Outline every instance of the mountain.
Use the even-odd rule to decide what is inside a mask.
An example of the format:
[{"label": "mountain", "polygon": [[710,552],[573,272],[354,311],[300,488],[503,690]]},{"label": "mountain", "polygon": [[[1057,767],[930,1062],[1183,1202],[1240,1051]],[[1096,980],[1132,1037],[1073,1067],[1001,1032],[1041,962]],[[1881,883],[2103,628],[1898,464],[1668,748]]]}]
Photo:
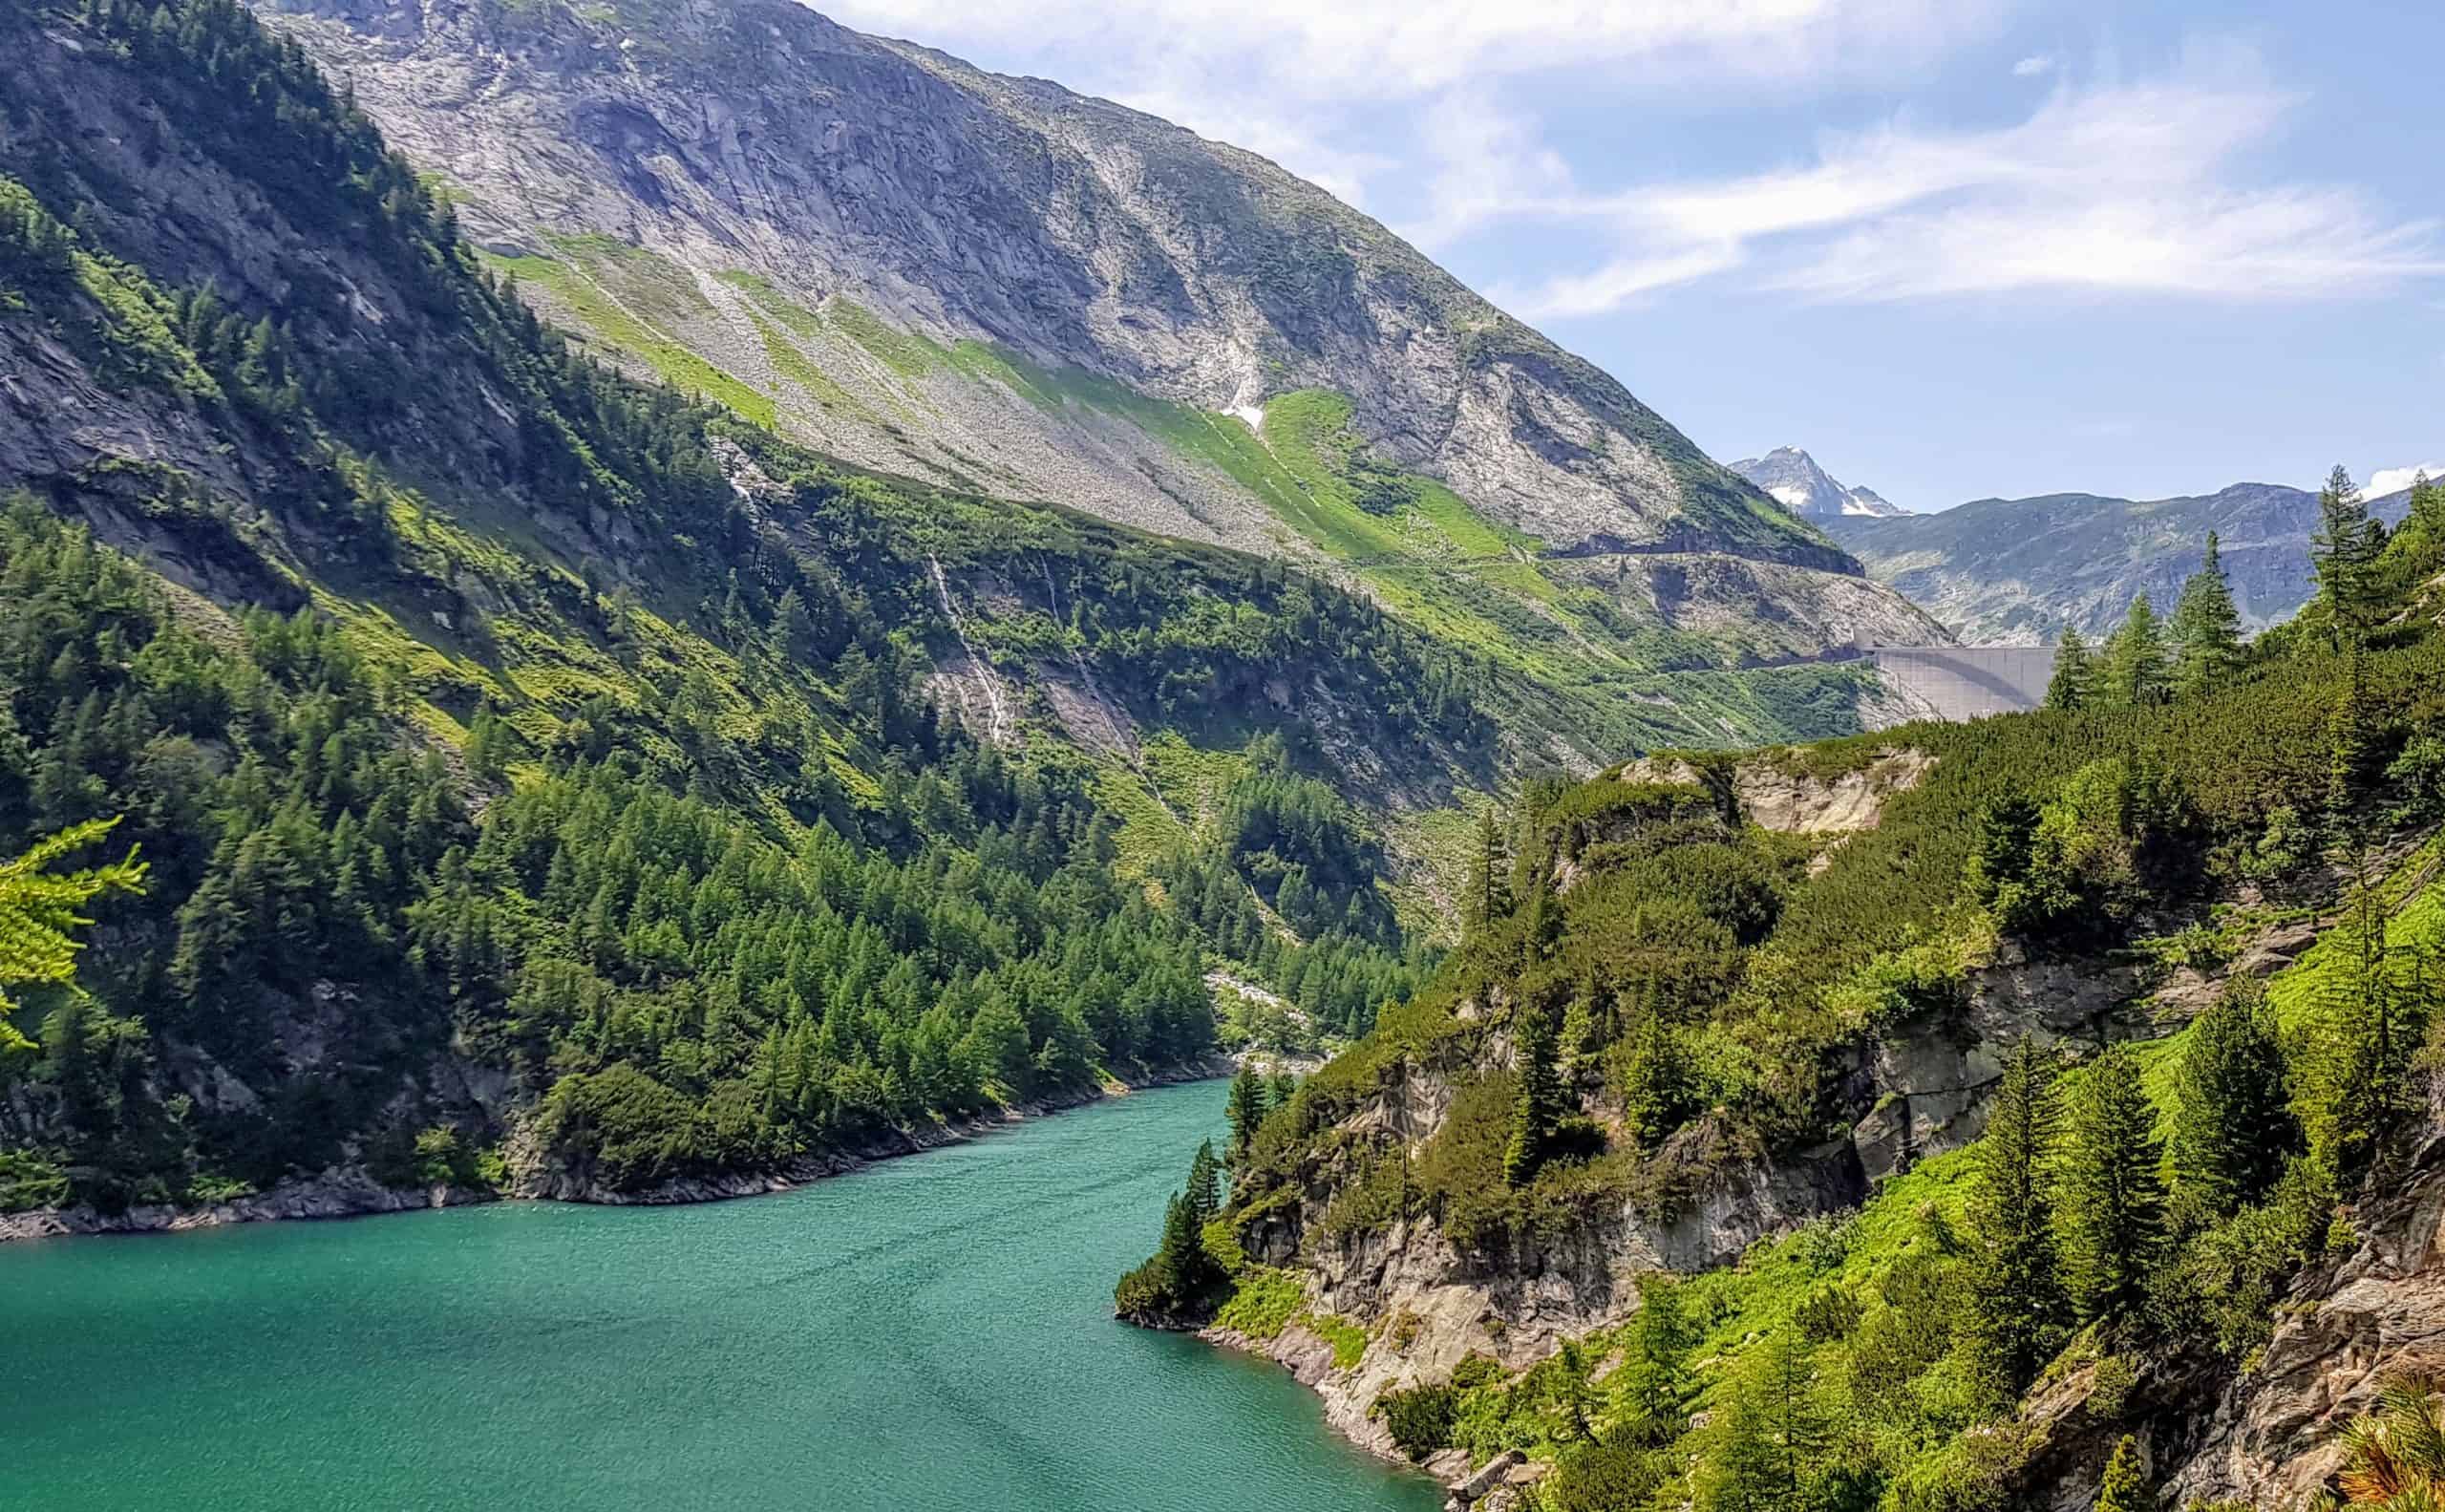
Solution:
[{"label": "mountain", "polygon": [[1802,519],[1819,522],[1854,517],[1901,517],[1909,513],[1866,488],[1848,488],[1824,472],[1806,451],[1784,445],[1760,458],[1732,463],[1732,470],[1753,483]]},{"label": "mountain", "polygon": [[[0,323],[0,858],[96,822],[151,864],[143,894],[102,904],[81,983],[31,990],[0,1054],[0,1210],[80,1204],[89,1223],[168,1223],[183,1203],[316,1213],[421,1202],[424,1188],[612,1198],[709,1195],[937,1138],[947,1124],[1167,1072],[1260,1034],[1309,1046],[1354,1036],[1414,987],[1457,914],[1470,815],[1525,777],[1646,747],[1855,729],[1884,695],[1859,663],[1809,661],[1852,623],[1925,622],[1693,452],[1673,472],[1680,550],[1551,554],[1359,444],[1329,395],[1274,395],[1271,441],[1227,455],[1348,543],[1479,540],[1485,558],[1456,569],[1391,552],[1367,564],[1163,535],[1053,501],[875,471],[784,437],[678,349],[571,338],[522,299],[539,282],[466,239],[475,213],[407,159],[304,51],[232,0],[60,0],[1,11]],[[917,368],[915,336],[830,300],[819,318]],[[917,387],[888,400],[905,437],[950,435]],[[996,354],[987,389],[1055,374]],[[1532,364],[1524,335],[1482,348],[1499,368]],[[1793,633],[1797,590],[1840,612]],[[1096,422],[1064,398],[1058,438]],[[1156,402],[1096,379],[1132,415]]]},{"label": "mountain", "polygon": [[1545,681],[1675,704],[1745,727],[1744,700],[1652,678],[1658,671],[1780,665],[1844,650],[1859,633],[1907,640],[1934,633],[1914,609],[1696,447],[1604,373],[1492,307],[1379,224],[1259,157],[1042,80],[996,76],[923,47],[853,32],[789,0],[629,0],[605,7],[478,0],[265,0],[266,18],[306,46],[451,199],[463,227],[531,302],[628,370],[662,376],[846,460],[968,491],[1057,500],[1117,522],[1322,567],[1411,625]]},{"label": "mountain", "polygon": [[[2143,500],[2077,494],[1977,500],[1936,514],[1829,521],[1825,528],[1864,563],[1873,577],[1901,590],[1969,645],[2051,643],[2067,623],[2094,637],[2111,630],[2141,591],[2167,611],[2202,559],[2205,536],[2215,530],[2235,600],[2247,628],[2260,628],[2290,617],[2314,592],[2307,547],[2319,519],[2316,493],[2278,485],[2244,482],[2211,495]],[[2372,512],[2392,524],[2409,509],[2408,491],[2371,501]]]},{"label": "mountain", "polygon": [[[1437,906],[1429,839],[1465,826],[1458,795],[1509,782],[1533,730],[1584,718],[1423,633],[1308,570],[1066,510],[882,477],[806,451],[733,414],[610,371],[534,315],[459,236],[453,211],[302,53],[228,0],[0,9],[0,861],[81,836],[65,866],[137,853],[143,887],[99,899],[77,982],[0,928],[0,1213],[74,1208],[67,1223],[158,1226],[195,1203],[294,1214],[425,1204],[427,1191],[604,1197],[713,1195],[938,1139],[959,1121],[1198,1065],[1235,1027],[1217,1018],[1209,970],[1294,1006],[1306,1035],[1350,1036],[1422,973]],[[0,873],[11,925],[29,895],[11,862]]]}]

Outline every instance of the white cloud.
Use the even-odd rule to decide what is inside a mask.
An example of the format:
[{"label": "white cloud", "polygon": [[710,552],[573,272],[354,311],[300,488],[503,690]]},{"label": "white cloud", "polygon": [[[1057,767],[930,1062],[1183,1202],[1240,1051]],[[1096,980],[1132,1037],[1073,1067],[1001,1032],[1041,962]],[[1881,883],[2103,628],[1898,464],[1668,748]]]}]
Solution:
[{"label": "white cloud", "polygon": [[1599,272],[1553,278],[1526,299],[1530,313],[1586,315],[1656,288],[1656,280],[1616,280],[1621,295],[1604,299],[1607,270],[1686,268],[1692,279],[1737,268],[1755,285],[1820,300],[1867,301],[2035,289],[2279,300],[2363,294],[2445,273],[2433,222],[2396,220],[2349,185],[2243,182],[2235,160],[2273,136],[2295,100],[2275,88],[2254,54],[2230,48],[2199,52],[2162,79],[2082,90],[2061,85],[2022,123],[1978,131],[1937,131],[1901,115],[1874,131],[1825,138],[1806,165],[1713,181],[1646,186],[1612,195],[1552,198],[1520,210],[1608,224],[1622,245]]},{"label": "white cloud", "polygon": [[2432,463],[2412,466],[2380,468],[2371,473],[2363,486],[2363,495],[2374,499],[2409,488],[2419,475],[2424,474],[2432,479],[2445,479],[2445,464]]},{"label": "white cloud", "polygon": [[1409,99],[1472,81],[1547,69],[1630,64],[1693,65],[1763,76],[1801,77],[1868,47],[1904,55],[1985,31],[2011,0],[1639,0],[1636,5],[1586,0],[1343,0],[1326,5],[1312,0],[1145,0],[1119,11],[1108,0],[1042,0],[1027,5],[978,6],[973,0],[824,0],[817,7],[852,27],[917,36],[932,45],[1066,54],[1086,63],[1101,57],[1118,77],[1131,60],[1261,59],[1276,66],[1265,91],[1311,98]]},{"label": "white cloud", "polygon": [[1595,78],[1633,130],[1647,99],[1720,114],[1728,143],[1743,142],[1742,98],[1786,105],[1864,84],[1888,94],[1939,75],[1946,52],[1995,38],[2003,21],[2033,0],[1145,0],[1122,13],[1108,0],[1059,0],[988,8],[967,0],[816,0],[848,25],[918,38],[1001,70],[1042,73],[1265,155],[1351,202],[1378,209],[1432,252],[1486,230],[1541,229],[1511,244],[1523,266],[1503,293],[1523,315],[1594,315],[1705,279],[1812,301],[1866,302],[2034,290],[2269,301],[2365,295],[2445,273],[2434,224],[2396,215],[2349,183],[2265,181],[2257,165],[2299,102],[2247,49],[2203,46],[2155,77],[2128,78],[2108,59],[2084,82],[2052,52],[2022,56],[2012,73],[2052,82],[2022,120],[1952,128],[1905,110],[1868,129],[1824,135],[1780,164],[1729,177],[1600,188],[1583,125],[1566,155],[1543,132],[1548,99],[1587,100]]},{"label": "white cloud", "polygon": [[[1364,202],[1373,183],[1415,166],[1411,150],[1426,148],[1440,184],[1465,189],[1472,156],[1484,181],[1520,191],[1509,169],[1540,170],[1540,149],[1528,142],[1460,144],[1447,110],[1474,108],[1490,123],[1492,94],[1560,73],[1600,74],[1607,90],[1714,97],[1759,90],[1786,98],[1858,78],[1899,79],[1961,42],[1988,34],[1999,18],[2030,0],[1647,0],[1632,5],[1592,0],[1344,0],[1330,5],[1309,0],[1146,0],[1119,9],[1109,0],[1040,0],[1029,5],[981,6],[970,0],[812,0],[818,10],[853,28],[921,40],[1000,71],[1039,73],[1263,154],[1352,202]],[[1446,211],[1439,202],[1414,232],[1430,242],[1499,213],[1492,202]]]}]

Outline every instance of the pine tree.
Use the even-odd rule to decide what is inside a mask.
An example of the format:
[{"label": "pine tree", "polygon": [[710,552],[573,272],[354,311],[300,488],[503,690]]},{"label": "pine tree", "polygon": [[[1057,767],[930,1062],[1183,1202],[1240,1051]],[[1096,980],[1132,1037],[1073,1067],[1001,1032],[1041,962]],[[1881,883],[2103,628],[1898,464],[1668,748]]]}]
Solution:
[{"label": "pine tree", "polygon": [[2173,618],[2172,635],[2176,655],[2174,680],[2177,692],[2191,697],[2223,684],[2241,659],[2240,617],[2222,568],[2218,534],[2209,532],[2201,567],[2187,580]]},{"label": "pine tree", "polygon": [[1167,1203],[1162,1240],[1156,1258],[1176,1306],[1190,1302],[1210,1286],[1215,1278],[1213,1264],[1203,1246],[1202,1234],[1190,1200],[1183,1194],[1176,1193]]},{"label": "pine tree", "polygon": [[2120,1438],[2111,1456],[2104,1473],[2095,1507],[2097,1512],[2149,1512],[2154,1503],[2147,1491],[2135,1437],[2126,1434]]},{"label": "pine tree", "polygon": [[1464,905],[1464,928],[1471,933],[1479,932],[1510,911],[1508,878],[1511,863],[1491,804],[1480,811],[1469,890]]},{"label": "pine tree", "polygon": [[2049,1167],[2055,1121],[2055,1097],[2050,1057],[2025,1037],[2010,1053],[1990,1107],[1984,1138],[1974,1146],[1976,1178],[1968,1210],[1974,1244],[1969,1267],[1971,1305],[1966,1323],[1974,1365],[1990,1401],[2000,1404],[2018,1398],[2057,1347],[2065,1310],[2054,1241],[2053,1198]]},{"label": "pine tree", "polygon": [[2345,468],[2337,465],[2319,495],[2320,525],[2311,538],[2311,560],[2318,586],[2318,603],[2326,618],[2330,645],[2338,650],[2361,640],[2368,627],[2375,562],[2384,541],[2383,525],[2370,516],[2366,501]]},{"label": "pine tree", "polygon": [[776,607],[773,628],[774,649],[776,654],[789,659],[803,658],[811,654],[814,630],[813,622],[802,598],[794,586],[785,589]]},{"label": "pine tree", "polygon": [[2066,625],[2058,641],[2053,671],[2044,698],[2044,707],[2052,710],[2072,711],[2087,707],[2094,700],[2096,676],[2095,659],[2086,640],[2075,626]]},{"label": "pine tree", "polygon": [[2122,707],[2136,707],[2160,702],[2167,690],[2167,653],[2161,626],[2145,592],[2134,599],[2125,621],[2111,639],[2104,676],[2107,702]]},{"label": "pine tree", "polygon": [[1642,1009],[1636,1040],[1630,1045],[1621,1076],[1626,1118],[1630,1133],[1641,1151],[1654,1151],[1678,1123],[1688,1096],[1688,1073],[1677,1038],[1657,1003],[1651,999]]},{"label": "pine tree", "polygon": [[1232,1081],[1227,1097],[1225,1115],[1228,1129],[1227,1159],[1233,1171],[1244,1171],[1254,1138],[1265,1116],[1269,1099],[1265,1083],[1252,1062],[1244,1062]]},{"label": "pine tree", "polygon": [[1223,1196],[1221,1163],[1216,1157],[1210,1140],[1201,1142],[1191,1164],[1186,1191],[1194,1220],[1201,1230],[1221,1215]]},{"label": "pine tree", "polygon": [[2328,723],[2328,788],[2324,818],[2328,848],[2350,865],[2355,880],[2365,875],[2368,831],[2363,808],[2376,740],[2367,685],[2364,653],[2356,637],[2345,642],[2345,667],[2336,682],[2335,698]]},{"label": "pine tree", "polygon": [[2164,1197],[2159,1173],[2163,1154],[2153,1134],[2155,1112],[2141,1083],[2138,1065],[2125,1045],[2110,1046],[2092,1062],[2071,1100],[2060,1174],[2061,1255],[2067,1289],[2080,1319],[2130,1317],[2141,1301],[2165,1240]]},{"label": "pine tree", "polygon": [[1518,1018],[1518,1082],[1509,1138],[1504,1150],[1503,1172],[1506,1184],[1517,1188],[1531,1181],[1544,1159],[1552,1133],[1560,1119],[1563,1098],[1552,1026],[1542,1009],[1524,1006]]},{"label": "pine tree", "polygon": [[2284,1060],[2276,1039],[2271,1009],[2259,979],[2241,975],[2193,1024],[2178,1065],[2169,1150],[2178,1210],[2187,1225],[2203,1226],[2261,1198],[2273,1186],[2294,1137]]},{"label": "pine tree", "polygon": [[1623,1363],[1610,1381],[1625,1434],[1636,1445],[1659,1448],[1670,1444],[1688,1426],[1685,1406],[1690,1388],[1688,1355],[1696,1338],[1678,1282],[1667,1274],[1648,1272],[1639,1278],[1640,1306],[1627,1327]]},{"label": "pine tree", "polygon": [[1783,1327],[1770,1331],[1744,1359],[1728,1405],[1720,1410],[1712,1452],[1700,1476],[1700,1512],[1803,1512],[1812,1502],[1808,1493],[1823,1473],[1833,1432],[1831,1420],[1817,1397],[1818,1379],[1810,1352],[1795,1328]]}]

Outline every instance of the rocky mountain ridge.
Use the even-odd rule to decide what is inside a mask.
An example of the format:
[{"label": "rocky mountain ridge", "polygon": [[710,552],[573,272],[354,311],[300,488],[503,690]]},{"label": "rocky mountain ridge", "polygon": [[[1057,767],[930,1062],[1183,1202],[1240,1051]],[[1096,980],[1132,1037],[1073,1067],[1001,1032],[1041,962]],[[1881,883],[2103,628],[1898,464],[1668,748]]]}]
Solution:
[{"label": "rocky mountain ridge", "polygon": [[1825,472],[1806,451],[1786,444],[1761,457],[1732,463],[1732,470],[1751,481],[1802,519],[1819,522],[1847,518],[1892,518],[1910,514],[1869,489],[1841,484]]},{"label": "rocky mountain ridge", "polygon": [[[2241,483],[2208,495],[2140,500],[2082,494],[1977,500],[1939,513],[1888,519],[1834,519],[1825,529],[1860,557],[1872,576],[1907,595],[1969,645],[2051,643],[2068,623],[2094,638],[2113,629],[2137,594],[2146,592],[2160,610],[2170,609],[2187,577],[2200,565],[2207,532],[2218,531],[2224,568],[2245,628],[2256,629],[2288,619],[2314,592],[2307,547],[2319,517],[2315,492],[2265,483]],[[2392,524],[2410,507],[2407,490],[2371,500],[2372,513]]]},{"label": "rocky mountain ridge", "polygon": [[1141,527],[1322,564],[1419,627],[1480,644],[1541,637],[1557,661],[1622,671],[1772,665],[1839,653],[1859,636],[1907,642],[1937,633],[1907,603],[1860,577],[1853,561],[1701,452],[1611,378],[1478,298],[1381,225],[1255,156],[1042,80],[1001,78],[923,47],[861,35],[787,0],[630,0],[601,10],[485,0],[266,0],[260,9],[349,84],[395,144],[450,188],[463,225],[538,307],[590,335],[600,351],[856,462],[985,493],[1057,500]]}]

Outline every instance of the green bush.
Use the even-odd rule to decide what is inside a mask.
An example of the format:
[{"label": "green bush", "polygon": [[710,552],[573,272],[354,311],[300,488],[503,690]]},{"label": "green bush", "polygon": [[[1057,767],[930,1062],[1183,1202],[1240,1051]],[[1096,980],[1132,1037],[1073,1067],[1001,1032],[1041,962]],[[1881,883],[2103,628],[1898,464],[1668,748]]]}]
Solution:
[{"label": "green bush", "polygon": [[1371,1417],[1382,1422],[1395,1445],[1414,1461],[1421,1462],[1449,1444],[1456,1420],[1456,1395],[1450,1385],[1422,1385],[1411,1388],[1389,1390],[1378,1395],[1368,1411]]},{"label": "green bush", "polygon": [[13,1212],[60,1206],[66,1203],[70,1190],[67,1175],[58,1165],[32,1152],[23,1150],[0,1150],[0,1211]]}]

